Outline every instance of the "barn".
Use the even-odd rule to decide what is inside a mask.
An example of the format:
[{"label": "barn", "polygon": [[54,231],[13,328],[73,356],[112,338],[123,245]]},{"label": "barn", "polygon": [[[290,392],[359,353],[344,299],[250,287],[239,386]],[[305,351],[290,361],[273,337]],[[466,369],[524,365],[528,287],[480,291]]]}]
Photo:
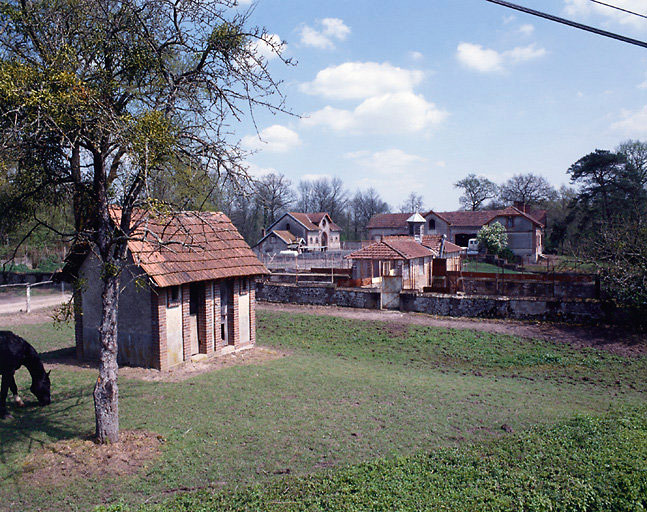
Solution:
[{"label": "barn", "polygon": [[[256,340],[255,317],[255,278],[268,273],[226,215],[219,212],[187,212],[171,216],[141,216],[137,222],[137,229],[128,243],[128,264],[121,276],[121,293],[118,312],[118,364],[148,367],[164,370],[195,358],[238,351],[254,346]],[[99,259],[87,249],[83,255],[75,257],[76,265],[69,259],[67,272],[75,276],[77,284],[74,302],[76,349],[78,358],[96,360],[99,353],[99,333],[102,288]],[[120,209],[113,209],[112,216],[116,222],[120,216]]]}]

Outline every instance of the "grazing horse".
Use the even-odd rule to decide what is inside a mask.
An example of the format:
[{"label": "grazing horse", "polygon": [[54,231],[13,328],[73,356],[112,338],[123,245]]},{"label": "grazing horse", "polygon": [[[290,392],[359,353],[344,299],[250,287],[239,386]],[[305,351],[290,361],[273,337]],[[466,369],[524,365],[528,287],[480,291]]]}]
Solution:
[{"label": "grazing horse", "polygon": [[0,389],[0,419],[11,417],[6,408],[6,399],[9,388],[12,392],[19,407],[25,405],[18,394],[14,376],[17,369],[24,365],[31,374],[32,382],[30,389],[37,398],[40,405],[48,405],[51,401],[49,372],[46,372],[36,350],[25,340],[9,331],[0,331],[0,374],[2,378]]}]

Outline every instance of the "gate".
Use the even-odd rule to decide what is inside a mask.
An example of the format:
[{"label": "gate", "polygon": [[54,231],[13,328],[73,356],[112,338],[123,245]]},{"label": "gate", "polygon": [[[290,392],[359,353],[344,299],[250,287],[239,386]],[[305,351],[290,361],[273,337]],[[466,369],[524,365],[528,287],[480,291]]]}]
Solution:
[{"label": "gate", "polygon": [[381,303],[381,309],[400,309],[400,294],[402,287],[402,276],[382,276]]}]

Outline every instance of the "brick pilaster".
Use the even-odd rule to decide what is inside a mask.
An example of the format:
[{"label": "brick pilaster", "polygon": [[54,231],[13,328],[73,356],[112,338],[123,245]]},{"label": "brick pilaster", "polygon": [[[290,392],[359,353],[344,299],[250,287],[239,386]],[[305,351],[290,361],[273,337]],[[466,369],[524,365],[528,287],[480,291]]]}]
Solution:
[{"label": "brick pilaster", "polygon": [[167,334],[166,313],[166,295],[169,291],[165,289],[151,288],[152,323],[153,359],[153,366],[159,370],[168,370]]},{"label": "brick pilaster", "polygon": [[256,303],[256,283],[255,279],[250,279],[249,300],[249,304],[250,310],[249,314],[250,322],[250,341],[251,345],[256,345],[256,317],[255,313]]},{"label": "brick pilaster", "polygon": [[214,321],[213,317],[214,313],[213,302],[213,281],[204,282],[204,298],[201,305],[200,324],[201,333],[200,352],[208,355],[213,353],[214,349]]},{"label": "brick pilaster", "polygon": [[190,284],[185,284],[181,286],[182,327],[183,351],[183,357],[184,361],[189,361],[191,357],[191,340],[190,317]]},{"label": "brick pilaster", "polygon": [[231,306],[230,322],[231,328],[232,344],[237,348],[240,343],[239,324],[239,304],[240,282],[240,278],[233,279],[233,298]]},{"label": "brick pilaster", "polygon": [[83,359],[84,355],[83,342],[83,320],[82,297],[81,289],[76,289],[74,292],[74,299],[73,306],[75,326],[75,334],[76,356],[79,359]]},{"label": "brick pilaster", "polygon": [[214,346],[214,351],[218,352],[222,349],[222,345],[223,341],[221,335],[221,315],[220,292],[220,282],[215,281],[217,282],[213,282],[213,323],[214,341],[213,348]]}]

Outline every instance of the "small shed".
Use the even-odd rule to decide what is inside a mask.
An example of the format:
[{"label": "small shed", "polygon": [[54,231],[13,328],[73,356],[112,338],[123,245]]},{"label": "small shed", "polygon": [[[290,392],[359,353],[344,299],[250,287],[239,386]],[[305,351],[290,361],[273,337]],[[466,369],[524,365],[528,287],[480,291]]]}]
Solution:
[{"label": "small shed", "polygon": [[[137,229],[128,243],[128,266],[121,275],[122,287],[118,312],[118,364],[157,368],[163,370],[191,359],[198,354],[210,355],[226,353],[252,347],[256,342],[255,315],[255,277],[269,273],[225,214],[218,212],[187,212],[170,217],[141,215],[137,220]],[[73,274],[80,285],[75,297],[75,328],[77,357],[96,360],[99,352],[99,327],[101,316],[101,298],[100,261],[91,251],[86,251]],[[115,208],[111,214],[116,223],[120,217],[120,210]]]},{"label": "small shed", "polygon": [[353,279],[367,284],[381,282],[384,278],[399,277],[401,282],[401,289],[422,289],[430,284],[431,262],[435,254],[432,250],[424,246],[413,238],[405,236],[397,236],[391,237],[387,236],[380,240],[354,252],[345,257],[353,261],[352,273]]}]

